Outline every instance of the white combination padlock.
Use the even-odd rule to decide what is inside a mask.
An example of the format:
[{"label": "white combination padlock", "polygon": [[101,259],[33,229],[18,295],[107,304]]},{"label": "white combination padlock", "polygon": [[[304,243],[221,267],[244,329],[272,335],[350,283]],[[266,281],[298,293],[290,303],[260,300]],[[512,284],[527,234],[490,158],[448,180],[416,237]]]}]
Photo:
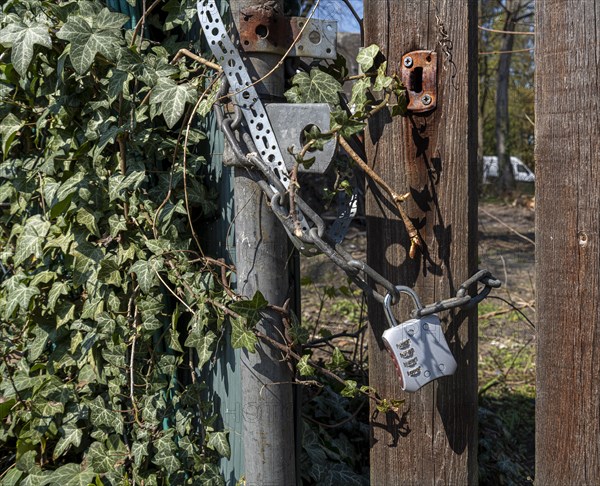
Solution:
[{"label": "white combination padlock", "polygon": [[[384,310],[390,326],[382,336],[385,345],[392,357],[401,382],[402,389],[408,392],[414,392],[433,380],[445,376],[451,375],[455,372],[457,364],[449,348],[445,338],[439,317],[433,314],[414,319],[398,324],[391,311],[392,296],[388,293],[384,300]],[[396,291],[410,295],[417,308],[421,310],[422,306],[416,293],[408,287],[402,286],[397,286]]]}]

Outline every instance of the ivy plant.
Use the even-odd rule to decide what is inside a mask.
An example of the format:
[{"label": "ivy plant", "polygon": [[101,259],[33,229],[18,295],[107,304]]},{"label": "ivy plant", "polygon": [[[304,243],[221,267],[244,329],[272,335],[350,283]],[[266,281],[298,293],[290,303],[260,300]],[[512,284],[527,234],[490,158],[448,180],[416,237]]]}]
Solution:
[{"label": "ivy plant", "polygon": [[[230,299],[196,243],[190,220],[198,227],[215,211],[215,193],[203,181],[203,132],[187,120],[211,73],[198,63],[170,62],[181,47],[190,47],[183,36],[192,28],[194,10],[169,1],[167,23],[146,25],[161,42],[152,42],[122,28],[129,18],[93,1],[48,2],[35,0],[4,1],[0,13],[0,365],[1,471],[3,484],[224,484],[216,465],[219,457],[230,455],[227,432],[218,428],[218,420],[207,400],[200,374],[226,330],[224,310]],[[246,335],[246,321],[239,322],[237,334]],[[189,148],[184,152],[181,141],[185,130]]]}]

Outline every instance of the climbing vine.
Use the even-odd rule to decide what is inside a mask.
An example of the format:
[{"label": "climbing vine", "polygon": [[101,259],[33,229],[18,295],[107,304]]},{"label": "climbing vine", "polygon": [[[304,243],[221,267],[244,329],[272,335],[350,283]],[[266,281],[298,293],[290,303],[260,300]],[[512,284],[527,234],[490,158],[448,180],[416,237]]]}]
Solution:
[{"label": "climbing vine", "polygon": [[[194,27],[196,2],[169,0],[128,30],[123,27],[130,17],[110,11],[99,1],[65,1],[15,0],[3,3],[0,13],[0,370],[3,379],[0,385],[0,471],[2,484],[42,485],[47,484],[224,484],[216,462],[230,455],[227,430],[223,430],[206,392],[202,371],[222,349],[228,332],[233,346],[253,351],[262,336],[253,329],[267,303],[259,292],[250,301],[239,300],[228,284],[234,268],[203,253],[201,228],[216,215],[216,192],[205,183],[207,144],[203,125],[216,98],[220,77],[215,65],[187,52],[201,52],[199,44],[185,40]],[[366,118],[386,107],[396,114],[403,112],[403,91],[396,77],[387,77],[385,63],[375,63],[379,49],[372,45],[358,55],[364,74],[350,80],[341,61],[296,75],[286,96],[293,102],[326,101],[334,106],[334,127],[329,134],[307,134],[311,150],[318,149],[319,141],[333,137],[349,138],[363,130]],[[374,391],[333,372],[346,366],[339,350],[325,367],[313,362],[309,351],[295,355],[299,377],[314,376],[319,369],[348,397],[366,393],[384,408],[398,404],[377,397]],[[300,325],[286,309],[276,309],[289,321],[293,343],[270,343],[290,355],[293,345],[303,345],[306,336]],[[350,110],[340,103],[339,92],[343,81],[355,81]],[[322,456],[315,448],[320,439],[308,430],[305,448],[314,464]],[[336,394],[321,397],[322,406],[331,409]],[[310,150],[303,150],[298,163],[309,163]]]}]

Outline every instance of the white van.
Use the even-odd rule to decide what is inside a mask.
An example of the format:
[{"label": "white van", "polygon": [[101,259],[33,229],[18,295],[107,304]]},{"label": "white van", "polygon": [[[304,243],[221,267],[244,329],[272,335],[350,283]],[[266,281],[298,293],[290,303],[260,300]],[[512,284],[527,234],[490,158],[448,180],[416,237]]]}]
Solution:
[{"label": "white van", "polygon": [[[514,178],[516,182],[535,182],[535,175],[532,170],[528,167],[517,157],[511,156],[510,159]],[[485,183],[499,176],[498,156],[483,156],[483,182]]]}]

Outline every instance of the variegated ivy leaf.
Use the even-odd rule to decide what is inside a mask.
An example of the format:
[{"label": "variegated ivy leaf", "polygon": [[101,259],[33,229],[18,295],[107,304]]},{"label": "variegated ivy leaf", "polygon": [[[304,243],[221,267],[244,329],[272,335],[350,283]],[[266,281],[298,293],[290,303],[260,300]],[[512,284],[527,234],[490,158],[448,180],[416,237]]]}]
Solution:
[{"label": "variegated ivy leaf", "polygon": [[350,101],[350,106],[354,112],[359,113],[363,112],[368,101],[368,91],[371,86],[371,82],[370,78],[364,78],[359,80],[353,85],[352,90],[352,95]]},{"label": "variegated ivy leaf", "polygon": [[139,260],[132,265],[131,272],[135,273],[142,292],[147,293],[153,286],[158,284],[158,273],[163,269],[163,260],[160,258],[154,257],[147,261]]},{"label": "variegated ivy leaf", "polygon": [[80,74],[87,72],[98,53],[109,59],[116,59],[122,40],[120,28],[128,19],[126,16],[108,11],[108,9],[103,9],[101,13],[97,16],[93,26],[82,16],[71,16],[57,34],[57,37],[70,42],[70,58],[74,68]]},{"label": "variegated ivy leaf", "polygon": [[332,369],[342,369],[347,366],[347,361],[345,357],[338,347],[336,347],[333,352],[329,366]]},{"label": "variegated ivy leaf", "polygon": [[29,471],[25,478],[23,478],[21,482],[17,483],[21,486],[43,486],[47,484],[51,483],[51,471],[43,470],[37,465],[33,470]]},{"label": "variegated ivy leaf", "polygon": [[285,93],[286,98],[293,103],[327,103],[333,106],[339,105],[339,98],[338,93],[342,91],[342,86],[334,77],[314,67],[309,74],[303,72],[296,75],[292,78],[293,87]]},{"label": "variegated ivy leaf", "polygon": [[23,120],[19,120],[14,114],[10,113],[0,122],[0,135],[2,139],[2,151],[5,160],[9,150],[18,132],[24,124]]},{"label": "variegated ivy leaf", "polygon": [[314,375],[315,371],[315,368],[308,363],[309,358],[310,360],[310,355],[305,355],[298,361],[297,365],[297,369],[300,375],[303,376],[310,376]]},{"label": "variegated ivy leaf", "polygon": [[75,426],[76,425],[66,424],[58,430],[61,435],[55,447],[53,454],[53,460],[55,460],[63,454],[72,446],[78,447],[80,445],[83,435],[83,431]]},{"label": "variegated ivy leaf", "polygon": [[230,447],[227,436],[227,432],[212,432],[209,437],[208,444],[207,442],[208,447],[217,451],[220,455],[229,459],[231,452]]},{"label": "variegated ivy leaf", "polygon": [[202,368],[205,363],[209,361],[216,347],[216,341],[217,337],[215,333],[209,330],[209,331],[205,333],[200,329],[194,328],[190,332],[185,342],[185,346],[189,347],[193,347],[197,350],[198,358],[198,368]]},{"label": "variegated ivy leaf", "polygon": [[373,65],[376,57],[380,50],[377,45],[374,44],[367,47],[360,48],[356,59],[363,73],[367,73]]},{"label": "variegated ivy leaf", "polygon": [[377,76],[373,86],[373,90],[378,92],[391,86],[394,81],[393,78],[386,75],[387,65],[387,61],[384,61],[379,67],[377,71]]},{"label": "variegated ivy leaf", "polygon": [[17,239],[17,243],[15,251],[14,264],[19,266],[32,255],[36,258],[41,258],[44,240],[50,228],[50,222],[44,221],[39,214],[28,219],[24,229]]},{"label": "variegated ivy leaf", "polygon": [[36,44],[48,48],[52,48],[52,42],[46,25],[36,23],[36,24],[27,25],[21,22],[7,24],[8,25],[0,31],[0,44],[11,48],[11,61],[15,69],[21,76],[25,75],[33,57],[34,47]]},{"label": "variegated ivy leaf", "polygon": [[87,486],[94,480],[96,473],[92,470],[84,468],[82,465],[70,463],[72,464],[67,464],[55,470],[50,477],[50,483],[62,486]]},{"label": "variegated ivy leaf", "polygon": [[215,464],[205,463],[202,467],[202,473],[200,477],[201,484],[204,486],[225,486],[225,483],[220,473],[219,468]]},{"label": "variegated ivy leaf", "polygon": [[160,110],[169,128],[173,127],[183,115],[185,107],[188,102],[192,103],[196,101],[196,95],[194,90],[188,83],[182,84],[178,84],[170,78],[161,78],[153,89],[151,95],[150,104],[160,104]]},{"label": "variegated ivy leaf", "polygon": [[231,344],[234,349],[243,348],[252,353],[255,353],[255,347],[258,341],[256,335],[250,330],[246,328],[244,319],[232,319]]}]

